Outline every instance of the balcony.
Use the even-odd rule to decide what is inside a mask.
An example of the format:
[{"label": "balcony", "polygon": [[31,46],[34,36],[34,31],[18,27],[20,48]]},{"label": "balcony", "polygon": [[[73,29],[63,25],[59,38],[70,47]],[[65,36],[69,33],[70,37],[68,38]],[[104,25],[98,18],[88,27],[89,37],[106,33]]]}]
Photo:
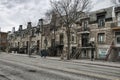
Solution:
[{"label": "balcony", "polygon": [[111,25],[111,29],[115,31],[118,30],[120,30],[120,22],[118,25],[118,22],[112,22]]},{"label": "balcony", "polygon": [[90,28],[86,27],[88,28],[81,27],[83,28],[80,28],[76,31],[81,34],[88,33],[89,35],[90,31]]}]

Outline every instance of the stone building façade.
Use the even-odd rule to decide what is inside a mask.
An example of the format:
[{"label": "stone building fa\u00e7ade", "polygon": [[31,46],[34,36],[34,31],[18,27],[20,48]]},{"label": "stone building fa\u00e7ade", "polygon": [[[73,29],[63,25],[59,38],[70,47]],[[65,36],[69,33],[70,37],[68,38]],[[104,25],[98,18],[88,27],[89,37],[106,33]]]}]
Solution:
[{"label": "stone building fa\u00e7ade", "polygon": [[[91,59],[93,56],[95,60],[96,59],[103,59],[112,60],[117,61],[115,60],[120,60],[120,18],[120,7],[118,6],[114,7],[111,7],[107,8],[92,12],[88,15],[85,15],[78,20],[77,23],[72,25],[70,33],[71,35],[70,44],[71,42],[71,55],[70,53],[71,58],[84,58]],[[21,24],[18,31],[13,30],[13,33],[9,34],[9,45],[10,45],[9,49],[13,49],[12,48],[15,50],[19,49],[19,51],[24,49],[25,50],[24,53],[28,53],[29,49],[35,48],[33,49],[37,52],[36,53],[43,49],[47,49],[50,52],[49,55],[56,56],[60,56],[59,50],[58,46],[63,45],[63,50],[66,51],[67,47],[67,42],[66,27],[63,25],[62,25],[60,20],[58,19],[57,18],[56,23],[57,25],[52,24],[55,22],[53,18],[49,24],[45,24],[42,26],[38,24],[37,26],[33,27],[32,28],[32,23],[28,23],[27,27],[26,29],[22,29],[22,25]],[[54,51],[53,48],[56,49],[55,53],[51,51]],[[92,51],[93,48],[93,53]]]}]

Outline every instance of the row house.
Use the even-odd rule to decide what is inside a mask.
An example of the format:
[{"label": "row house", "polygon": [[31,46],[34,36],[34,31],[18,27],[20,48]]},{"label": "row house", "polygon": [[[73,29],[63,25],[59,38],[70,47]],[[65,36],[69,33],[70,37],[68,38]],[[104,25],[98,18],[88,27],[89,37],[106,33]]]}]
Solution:
[{"label": "row house", "polygon": [[[11,33],[9,33],[8,41],[9,39],[9,51],[16,51],[20,53],[29,53],[30,50],[34,50],[37,55],[39,51],[44,49],[48,50],[50,56],[59,56],[61,55],[60,51],[63,50],[64,50],[64,53],[67,49],[67,41],[66,28],[67,27],[63,26],[62,22],[59,17],[54,18],[55,16],[54,14],[53,16],[50,23],[48,24],[43,24],[43,20],[41,19],[39,20],[38,25],[33,27],[31,22],[28,22],[27,27],[28,28],[24,29],[23,30],[22,25],[20,25],[18,30],[16,32],[14,27],[13,30]],[[71,34],[70,38],[71,48],[73,48],[73,49],[77,47],[77,38],[76,34],[77,36],[76,27],[78,26],[74,25],[73,25],[71,29]],[[70,52],[73,53],[73,51]]]},{"label": "row house", "polygon": [[[78,37],[79,39],[80,49],[79,49],[81,53],[80,54],[80,58],[91,58],[93,57],[95,59],[101,59],[112,60],[117,61],[115,60],[120,60],[120,7],[118,6],[114,7],[111,7],[103,9],[93,12],[92,12],[88,15],[86,15],[82,18],[80,19],[79,24],[80,25],[77,33],[78,33],[79,36]],[[93,47],[93,52],[92,50]]]},{"label": "row house", "polygon": [[[83,58],[92,59],[90,58],[99,59],[111,60],[113,61],[120,60],[120,7],[118,6],[114,6],[116,7],[111,7],[103,9],[97,11],[91,12],[88,14],[84,14],[75,24],[74,23],[70,29],[70,57],[73,58],[81,59]],[[61,50],[65,52],[62,53],[67,53],[67,34],[66,28],[64,24],[60,18],[55,14],[53,14],[51,21],[49,24],[43,24],[43,19],[41,19],[38,21],[38,25],[33,27],[31,22],[28,22],[27,27],[26,29],[23,29],[21,24],[19,27],[19,30],[17,31],[16,32],[14,28],[12,32],[13,33],[10,33],[8,38],[9,44],[9,50],[19,51],[20,52],[29,53],[29,51],[34,51],[38,54],[39,51],[44,49],[48,50],[50,56],[60,56],[61,54]]]},{"label": "row house", "polygon": [[41,36],[40,33],[42,32],[36,30],[41,30],[37,28],[39,27],[32,27],[32,23],[30,22],[28,22],[26,30],[25,28],[24,30],[22,25],[20,25],[18,30],[16,31],[15,32],[15,27],[14,27],[12,32],[8,34],[9,48],[10,53],[12,51],[17,51],[21,53],[29,53],[27,52],[31,50],[28,50],[33,48],[37,50],[37,53],[39,51],[40,41]]}]

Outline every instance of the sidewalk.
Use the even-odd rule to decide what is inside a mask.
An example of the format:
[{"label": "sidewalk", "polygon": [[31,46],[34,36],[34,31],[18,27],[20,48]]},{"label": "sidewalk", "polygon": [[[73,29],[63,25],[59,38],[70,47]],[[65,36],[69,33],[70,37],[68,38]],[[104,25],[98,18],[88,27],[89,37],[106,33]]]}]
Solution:
[{"label": "sidewalk", "polygon": [[[91,61],[88,59],[83,59],[85,60],[81,59],[83,60],[78,59],[74,60],[76,59],[73,59],[69,60],[62,60],[65,61],[73,62],[77,63],[81,63],[95,65],[104,66],[113,67],[120,68],[120,63],[118,62],[113,62],[103,61],[97,60]],[[47,57],[47,59],[56,60],[60,60],[60,57]]]},{"label": "sidewalk", "polygon": [[[93,65],[105,66],[112,67],[120,68],[120,63],[118,62],[112,62],[104,61],[96,60],[92,61],[89,59],[83,59],[85,60],[81,59],[83,60],[77,59],[78,60],[73,59],[69,60],[61,60],[60,57],[51,57],[47,56],[46,59],[55,60],[60,61],[64,61],[77,63],[81,63]],[[16,54],[10,53],[13,55],[17,55],[27,57],[29,56],[25,54]],[[31,55],[35,58],[42,58],[38,55]]]}]

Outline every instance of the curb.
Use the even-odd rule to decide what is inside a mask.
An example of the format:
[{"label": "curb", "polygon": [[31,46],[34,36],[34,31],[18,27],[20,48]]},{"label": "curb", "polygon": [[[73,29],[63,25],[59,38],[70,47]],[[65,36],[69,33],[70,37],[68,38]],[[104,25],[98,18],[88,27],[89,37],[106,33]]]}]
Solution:
[{"label": "curb", "polygon": [[79,62],[71,60],[63,60],[57,59],[45,58],[51,60],[63,61],[68,62],[81,63],[93,65],[104,66],[111,67],[120,68],[120,66],[107,65],[103,64],[91,63],[86,62],[88,63],[85,62]]}]

